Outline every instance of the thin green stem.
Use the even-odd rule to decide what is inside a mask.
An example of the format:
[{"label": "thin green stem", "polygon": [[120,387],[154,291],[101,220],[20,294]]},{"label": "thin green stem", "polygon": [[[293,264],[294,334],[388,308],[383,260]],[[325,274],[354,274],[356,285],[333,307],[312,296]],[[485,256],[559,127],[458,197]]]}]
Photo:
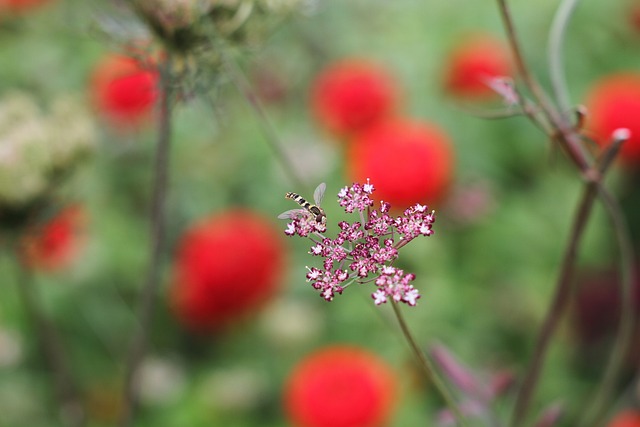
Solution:
[{"label": "thin green stem", "polygon": [[258,119],[266,141],[268,145],[281,165],[284,171],[292,181],[295,186],[299,188],[308,188],[305,182],[297,171],[294,164],[289,158],[278,135],[261,102],[252,89],[244,74],[234,59],[230,57],[230,54],[224,53],[224,63],[227,73],[236,87],[253,111]]},{"label": "thin green stem", "polygon": [[570,109],[570,98],[566,82],[563,58],[563,48],[566,30],[571,17],[579,0],[563,0],[558,8],[553,20],[550,32],[548,51],[549,69],[552,86],[561,112],[568,113]]},{"label": "thin green stem", "polygon": [[86,414],[80,398],[77,384],[71,372],[59,333],[53,322],[48,318],[40,304],[32,274],[23,264],[17,255],[14,262],[18,267],[17,277],[19,294],[23,305],[32,325],[44,358],[52,377],[54,393],[59,405],[58,409],[64,425],[72,427],[81,427],[86,425]]},{"label": "thin green stem", "polygon": [[401,329],[406,339],[426,376],[434,385],[444,400],[448,407],[456,417],[457,423],[460,426],[466,427],[467,423],[459,407],[445,383],[438,373],[433,363],[425,352],[421,350],[413,336],[405,320],[398,303],[392,302],[391,304]]},{"label": "thin green stem", "polygon": [[124,396],[122,417],[120,421],[121,427],[132,425],[137,407],[139,396],[137,374],[147,351],[150,330],[155,312],[157,295],[161,274],[161,260],[165,245],[166,202],[168,186],[169,170],[169,154],[171,142],[172,125],[171,121],[172,117],[173,84],[171,74],[171,58],[167,52],[167,57],[160,68],[160,86],[159,90],[160,98],[158,128],[158,140],[155,154],[154,175],[151,206],[150,253],[150,259],[138,307],[138,323],[132,339],[125,369]]},{"label": "thin green stem", "polygon": [[547,116],[550,122],[553,122],[550,112],[554,109],[551,101],[531,72],[524,57],[513,21],[510,10],[507,4],[506,0],[497,0],[503,22],[514,59],[517,70],[525,85],[529,90],[538,104],[542,107],[543,111]]}]

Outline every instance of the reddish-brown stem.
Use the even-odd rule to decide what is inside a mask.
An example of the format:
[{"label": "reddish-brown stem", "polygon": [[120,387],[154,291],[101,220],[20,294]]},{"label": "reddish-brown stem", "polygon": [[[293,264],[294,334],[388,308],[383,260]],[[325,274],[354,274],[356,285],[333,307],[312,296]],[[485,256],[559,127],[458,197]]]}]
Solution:
[{"label": "reddish-brown stem", "polygon": [[123,410],[120,425],[127,426],[132,425],[138,401],[138,389],[137,373],[147,351],[149,335],[154,315],[157,295],[161,274],[161,260],[165,244],[166,201],[169,171],[169,156],[172,128],[171,124],[172,96],[171,59],[168,55],[160,69],[161,78],[159,91],[160,97],[158,127],[158,140],[155,155],[154,175],[151,206],[150,259],[146,276],[142,290],[138,310],[138,323],[133,335],[125,368]]},{"label": "reddish-brown stem", "polygon": [[505,0],[498,0],[499,9],[507,34],[507,36],[518,72],[527,87],[542,110],[547,120],[556,131],[553,139],[557,141],[564,149],[572,160],[583,173],[588,173],[591,169],[588,157],[584,151],[580,138],[573,129],[570,123],[568,123],[561,114],[558,114],[555,107],[538,82],[531,73],[529,68],[524,58],[510,12]]},{"label": "reddish-brown stem", "polygon": [[609,361],[605,369],[602,381],[596,389],[593,396],[589,402],[579,425],[593,427],[602,425],[607,411],[607,401],[612,396],[619,372],[628,353],[630,344],[633,337],[633,308],[635,300],[633,286],[636,279],[633,264],[633,246],[629,237],[628,228],[618,204],[606,188],[601,186],[598,190],[600,198],[610,217],[614,231],[617,235],[620,255],[620,268],[621,272],[620,295],[621,306],[619,323],[617,335]]},{"label": "reddish-brown stem", "polygon": [[511,423],[511,426],[520,426],[527,414],[531,399],[536,387],[547,349],[559,322],[568,304],[571,293],[571,283],[578,249],[582,235],[587,223],[597,192],[597,186],[593,182],[586,186],[584,191],[574,219],[573,224],[557,281],[554,296],[538,335],[531,360],[517,396]]},{"label": "reddish-brown stem", "polygon": [[[511,424],[513,427],[521,425],[525,418],[535,389],[550,341],[568,304],[571,288],[571,280],[580,241],[596,196],[602,199],[613,222],[616,234],[621,250],[623,277],[622,289],[624,294],[628,293],[630,264],[624,260],[631,255],[632,250],[624,241],[623,230],[625,225],[619,214],[617,204],[602,184],[602,177],[619,147],[612,149],[599,164],[594,163],[584,149],[581,139],[567,115],[557,110],[529,69],[525,61],[506,0],[498,0],[498,4],[518,71],[525,85],[532,94],[540,107],[548,123],[542,123],[542,119],[530,114],[529,118],[540,127],[553,129],[548,134],[549,138],[561,146],[582,174],[586,186],[576,215],[556,286],[556,291],[538,336],[533,356],[517,396]],[[628,316],[629,306],[624,306],[617,342],[606,371],[604,380],[599,390],[606,390],[596,394],[595,406],[601,405],[604,400],[602,396],[611,390],[611,385],[619,371],[621,354],[626,347],[626,340],[628,336]],[[564,28],[556,28],[556,34],[553,40],[554,54],[559,55]],[[562,10],[563,16],[557,18],[557,26],[566,26],[571,12]],[[558,77],[563,75],[558,60],[554,68],[556,85],[563,82]],[[599,409],[593,409],[596,413],[590,421],[597,422]]]}]

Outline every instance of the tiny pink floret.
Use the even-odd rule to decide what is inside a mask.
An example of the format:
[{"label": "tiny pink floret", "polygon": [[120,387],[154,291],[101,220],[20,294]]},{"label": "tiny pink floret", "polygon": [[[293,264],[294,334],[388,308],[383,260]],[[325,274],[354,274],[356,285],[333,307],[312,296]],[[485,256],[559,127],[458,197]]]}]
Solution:
[{"label": "tiny pink floret", "polygon": [[318,223],[314,217],[299,210],[281,214],[280,218],[292,220],[285,229],[285,235],[307,237],[314,241],[309,253],[323,258],[322,268],[308,268],[307,279],[326,301],[330,301],[352,283],[373,283],[377,288],[371,295],[376,305],[384,304],[390,300],[415,306],[421,295],[411,284],[416,276],[391,265],[398,257],[398,250],[415,238],[421,236],[429,236],[433,234],[432,226],[435,221],[435,211],[429,211],[427,205],[417,204],[405,210],[403,214],[397,217],[390,216],[391,205],[381,200],[379,209],[373,209],[374,201],[370,196],[376,189],[368,179],[365,184],[354,183],[341,189],[338,194],[338,202],[347,213],[360,212],[359,218],[353,222],[342,221],[338,223],[339,232],[334,239],[325,237],[326,223]]}]

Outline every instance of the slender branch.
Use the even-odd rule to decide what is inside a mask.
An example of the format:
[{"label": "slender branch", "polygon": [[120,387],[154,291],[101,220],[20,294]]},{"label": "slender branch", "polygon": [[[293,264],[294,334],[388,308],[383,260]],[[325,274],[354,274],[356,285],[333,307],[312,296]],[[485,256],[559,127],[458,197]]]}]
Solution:
[{"label": "slender branch", "polygon": [[[612,221],[620,248],[622,260],[621,267],[623,269],[621,291],[625,302],[631,304],[629,295],[632,249],[626,235],[626,226],[616,201],[603,186],[602,178],[628,131],[624,130],[614,136],[614,145],[597,163],[591,160],[582,143],[581,136],[576,130],[567,114],[556,109],[529,70],[521,50],[506,0],[497,0],[501,14],[518,70],[526,85],[533,95],[548,121],[552,131],[548,134],[550,139],[563,147],[571,159],[581,172],[585,183],[584,193],[578,209],[556,287],[556,292],[538,337],[533,357],[517,397],[511,424],[513,427],[519,426],[526,415],[539,375],[550,340],[567,305],[571,287],[570,282],[580,241],[596,196],[602,200]],[[557,12],[550,37],[550,57],[552,78],[559,105],[567,111],[569,103],[562,62],[562,46],[566,27],[577,2],[573,0],[564,0]],[[630,329],[628,313],[622,313],[618,336],[601,385],[588,412],[593,413],[591,421],[595,427],[601,420],[605,400],[610,394],[619,371],[629,339]],[[530,119],[537,123],[536,117],[530,115]]]},{"label": "slender branch", "polygon": [[555,95],[561,112],[568,112],[570,109],[570,99],[566,81],[563,60],[563,46],[565,37],[565,33],[570,19],[579,1],[580,0],[563,0],[558,8],[553,20],[549,38],[548,55],[550,76],[553,89]]},{"label": "slender branch", "polygon": [[156,300],[161,274],[161,258],[164,251],[165,243],[166,202],[169,173],[169,154],[171,141],[172,123],[171,125],[172,97],[171,57],[169,55],[160,67],[160,86],[159,91],[160,97],[158,129],[158,138],[155,156],[153,188],[152,190],[150,243],[150,259],[147,273],[141,293],[138,311],[138,323],[131,342],[127,362],[125,368],[124,396],[123,411],[120,426],[128,426],[132,424],[138,402],[137,376],[138,370],[147,350],[149,335],[155,310]]},{"label": "slender branch", "polygon": [[466,421],[459,407],[445,383],[436,370],[434,365],[427,354],[421,350],[414,338],[405,320],[398,303],[392,302],[391,304],[401,329],[405,337],[420,365],[426,377],[431,380],[442,397],[445,401],[448,407],[456,417],[457,424],[463,427],[467,425]]},{"label": "slender branch", "polygon": [[525,85],[529,90],[543,110],[551,123],[553,120],[549,112],[553,110],[553,105],[548,97],[538,82],[531,73],[522,52],[511,14],[510,10],[507,5],[505,0],[497,0],[499,8],[510,46],[513,54],[516,67]]},{"label": "slender branch", "polygon": [[571,291],[571,280],[573,275],[578,248],[585,228],[592,209],[597,191],[596,183],[588,183],[585,188],[576,212],[556,284],[554,297],[548,310],[535,343],[534,352],[527,368],[523,382],[518,392],[510,425],[514,427],[522,425],[522,422],[526,416],[536,387],[550,341],[569,302]]},{"label": "slender branch", "polygon": [[525,114],[520,108],[516,109],[512,107],[508,107],[496,109],[488,110],[479,109],[475,107],[470,105],[466,105],[458,103],[454,106],[464,113],[475,117],[480,119],[491,120],[498,120],[511,118],[524,115]]},{"label": "slender branch", "polygon": [[[510,11],[505,0],[497,0],[502,19],[507,33],[507,37],[513,54],[517,69],[525,85],[532,94],[547,119],[555,131],[551,137],[562,146],[574,163],[576,164],[583,174],[593,174],[590,165],[589,158],[582,145],[580,137],[573,129],[571,124],[560,114],[558,114],[553,104],[538,82],[532,74],[524,58],[513,22]],[[594,177],[586,177],[591,180]]]},{"label": "slender branch", "polygon": [[33,278],[30,272],[17,257],[15,262],[18,267],[18,285],[20,297],[27,314],[33,326],[46,363],[51,372],[53,380],[54,393],[59,404],[59,413],[65,425],[73,427],[81,427],[86,425],[86,414],[79,395],[79,390],[68,364],[64,350],[64,345],[61,340],[58,331],[52,322],[45,314],[40,304]]},{"label": "slender branch", "polygon": [[607,404],[613,395],[616,381],[624,364],[624,359],[628,353],[629,348],[633,335],[633,310],[634,306],[633,283],[635,283],[635,273],[633,263],[634,253],[632,243],[630,239],[627,225],[618,203],[606,188],[601,185],[598,189],[600,199],[609,215],[619,245],[621,278],[620,290],[621,310],[618,330],[615,343],[601,381],[593,396],[585,407],[584,415],[579,425],[595,427],[603,424],[603,419],[606,414]]},{"label": "slender branch", "polygon": [[[568,304],[571,293],[571,282],[578,248],[597,194],[601,198],[609,194],[600,181],[610,167],[623,142],[629,137],[628,132],[617,132],[610,147],[602,156],[596,166],[599,173],[596,180],[587,182],[574,220],[568,246],[565,251],[560,273],[556,285],[556,291],[536,341],[534,353],[528,367],[522,384],[517,395],[513,415],[511,421],[511,426],[519,426],[526,416],[534,393],[551,339]],[[621,244],[621,253],[625,253],[630,258],[629,249],[624,243],[626,228],[624,221],[617,211],[617,203],[611,198],[603,202],[608,205],[616,233]],[[608,374],[604,374],[606,379],[617,376],[619,368],[615,359],[618,352],[614,352],[612,367],[607,369]],[[618,346],[623,348],[628,340],[626,328],[621,334]],[[624,261],[623,266],[629,265]],[[628,287],[623,283],[623,288]]]},{"label": "slender branch", "polygon": [[224,63],[227,73],[240,93],[254,112],[260,123],[266,141],[268,145],[281,165],[284,171],[293,182],[294,185],[300,188],[307,188],[304,181],[298,173],[293,162],[289,158],[282,146],[283,145],[259,98],[254,92],[239,66],[229,54],[224,54]]}]

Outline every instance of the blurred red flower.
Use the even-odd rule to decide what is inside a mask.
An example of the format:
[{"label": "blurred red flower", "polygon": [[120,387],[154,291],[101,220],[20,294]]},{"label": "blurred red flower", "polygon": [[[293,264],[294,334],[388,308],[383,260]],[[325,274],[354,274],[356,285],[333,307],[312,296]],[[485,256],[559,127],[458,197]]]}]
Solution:
[{"label": "blurred red flower", "polygon": [[308,356],[298,364],[290,374],[284,392],[284,402],[286,414],[295,427],[374,427],[384,425],[390,416],[395,402],[397,386],[394,375],[390,367],[375,355],[364,349],[347,346],[332,346],[320,350]]},{"label": "blurred red flower", "polygon": [[387,116],[395,110],[398,103],[399,93],[394,80],[385,69],[371,62],[357,59],[346,59],[329,65],[316,78],[312,85],[311,92],[311,106],[314,114],[319,123],[329,131],[339,136],[350,135],[367,127]]},{"label": "blurred red flower", "polygon": [[636,410],[626,410],[617,414],[607,425],[607,427],[640,427],[640,412]]},{"label": "blurred red flower", "polygon": [[144,67],[139,61],[127,56],[111,54],[102,60],[96,67],[91,77],[91,91],[94,104],[99,113],[114,127],[127,130],[140,126],[151,114],[157,98],[158,86],[158,75],[157,71]]},{"label": "blurred red flower", "polygon": [[86,214],[81,206],[75,205],[63,209],[54,217],[44,224],[34,227],[26,232],[21,241],[21,257],[26,266],[35,270],[54,271],[66,268],[75,260],[84,242],[86,222]]},{"label": "blurred red flower", "polygon": [[382,122],[370,128],[356,137],[347,152],[347,171],[350,179],[355,182],[365,182],[368,177],[376,188],[375,198],[389,202],[395,209],[403,209],[416,203],[426,204],[431,207],[444,197],[452,178],[454,163],[453,148],[447,135],[435,125],[424,122],[405,119],[394,119]]},{"label": "blurred red flower", "polygon": [[497,77],[509,77],[512,73],[512,68],[509,51],[504,43],[487,34],[477,34],[467,38],[452,50],[445,67],[444,84],[447,92],[457,97],[475,99],[484,99],[497,96],[488,84],[491,79]]},{"label": "blurred red flower", "polygon": [[268,220],[250,211],[237,209],[211,216],[199,222],[186,231],[180,240],[174,266],[173,284],[170,295],[175,314],[186,327],[198,333],[217,330],[261,307],[278,288],[284,264],[284,248],[280,234]]},{"label": "blurred red flower", "polygon": [[0,0],[0,15],[7,13],[17,13],[26,12],[39,6],[46,3],[50,2],[52,0]]},{"label": "blurred red flower", "polygon": [[593,85],[588,95],[586,104],[588,108],[587,128],[599,145],[606,146],[611,142],[613,131],[619,128],[628,128],[631,132],[631,138],[623,144],[620,154],[621,159],[628,164],[640,165],[640,74],[628,72],[610,75],[603,77]]}]

